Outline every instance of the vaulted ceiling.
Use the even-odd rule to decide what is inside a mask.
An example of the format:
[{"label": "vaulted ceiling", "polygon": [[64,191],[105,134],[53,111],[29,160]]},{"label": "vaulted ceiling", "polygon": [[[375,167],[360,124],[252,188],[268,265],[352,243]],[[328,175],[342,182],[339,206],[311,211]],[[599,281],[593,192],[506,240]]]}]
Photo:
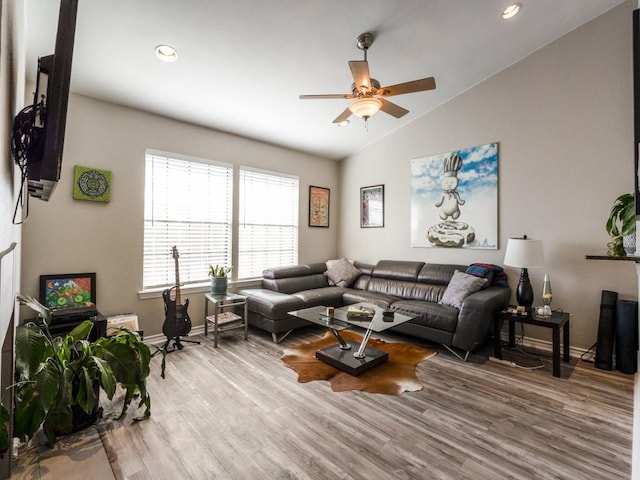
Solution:
[{"label": "vaulted ceiling", "polygon": [[[499,17],[509,0],[134,0],[79,0],[71,86],[74,92],[175,119],[338,160],[360,150],[576,28],[617,5],[624,0],[524,0],[520,14],[507,22]],[[367,55],[372,76],[385,86],[431,76],[436,77],[436,90],[392,97],[393,102],[411,111],[399,120],[380,112],[367,122],[351,115],[349,126],[339,127],[331,122],[349,105],[346,99],[299,100],[301,94],[350,93],[353,80],[347,61],[363,59],[363,52],[356,47],[356,37],[365,31],[375,33],[375,40]],[[27,0],[27,78],[34,81],[38,57],[54,53],[59,2],[51,0]],[[169,44],[179,52],[175,63],[160,62],[153,53],[158,44]]]}]

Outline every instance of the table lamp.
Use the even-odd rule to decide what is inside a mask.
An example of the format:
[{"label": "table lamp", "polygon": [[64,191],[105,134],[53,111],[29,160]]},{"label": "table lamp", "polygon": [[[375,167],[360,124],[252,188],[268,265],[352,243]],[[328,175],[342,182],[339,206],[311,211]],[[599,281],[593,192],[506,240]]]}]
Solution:
[{"label": "table lamp", "polygon": [[534,293],[528,275],[528,268],[536,268],[544,266],[544,259],[542,241],[529,239],[525,235],[521,238],[509,238],[507,245],[504,261],[505,265],[521,268],[521,273],[516,293],[517,302],[519,306],[530,307],[533,303]]}]

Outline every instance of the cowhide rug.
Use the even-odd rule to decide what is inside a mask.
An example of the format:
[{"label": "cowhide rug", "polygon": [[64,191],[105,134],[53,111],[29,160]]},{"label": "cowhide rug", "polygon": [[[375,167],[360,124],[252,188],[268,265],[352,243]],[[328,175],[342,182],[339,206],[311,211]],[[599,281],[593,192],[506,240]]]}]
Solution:
[{"label": "cowhide rug", "polygon": [[[281,358],[286,366],[294,370],[298,375],[298,383],[305,383],[315,380],[328,380],[334,393],[351,390],[359,390],[371,393],[379,393],[393,395],[399,395],[406,391],[420,391],[422,387],[415,374],[416,365],[421,362],[433,356],[437,353],[435,349],[402,343],[390,343],[377,339],[370,339],[368,346],[385,351],[390,355],[388,361],[369,370],[356,377],[341,371],[319,360],[314,356],[317,350],[333,345],[337,343],[330,331],[323,338],[307,344],[284,349],[284,353]],[[362,341],[362,336],[350,331],[341,331],[341,335],[345,340]]]}]

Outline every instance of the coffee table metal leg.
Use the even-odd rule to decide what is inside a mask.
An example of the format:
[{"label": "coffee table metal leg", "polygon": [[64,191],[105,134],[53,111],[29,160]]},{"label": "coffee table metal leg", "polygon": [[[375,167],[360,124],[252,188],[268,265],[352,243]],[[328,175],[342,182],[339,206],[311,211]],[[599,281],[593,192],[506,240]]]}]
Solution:
[{"label": "coffee table metal leg", "polygon": [[357,358],[362,359],[366,357],[365,350],[370,337],[372,332],[373,331],[369,328],[366,332],[359,349],[358,350],[358,351],[353,354],[354,358]]},{"label": "coffee table metal leg", "polygon": [[342,350],[349,350],[351,349],[351,345],[346,342],[340,335],[339,332],[334,329],[328,329],[330,330],[339,343],[339,348]]}]

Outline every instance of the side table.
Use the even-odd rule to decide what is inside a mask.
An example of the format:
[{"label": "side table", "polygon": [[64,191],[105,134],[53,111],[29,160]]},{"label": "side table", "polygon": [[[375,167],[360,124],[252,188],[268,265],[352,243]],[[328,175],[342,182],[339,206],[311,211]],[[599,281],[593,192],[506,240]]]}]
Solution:
[{"label": "side table", "polygon": [[511,348],[515,347],[515,323],[520,322],[541,327],[552,328],[552,334],[553,375],[556,377],[561,377],[560,350],[560,330],[562,327],[563,347],[563,359],[566,363],[570,361],[570,323],[569,325],[570,314],[566,312],[553,312],[551,316],[547,317],[536,316],[534,308],[527,308],[524,312],[518,313],[513,312],[516,307],[510,306],[498,312],[494,318],[494,354],[496,358],[502,359],[502,342],[500,337],[502,321],[508,321],[509,341],[509,345]]},{"label": "side table", "polygon": [[[220,295],[215,295],[211,293],[206,293],[204,301],[206,305],[204,309],[205,313],[204,332],[206,337],[208,334],[209,323],[213,324],[214,348],[217,348],[218,339],[219,333],[230,330],[244,327],[244,340],[248,340],[248,308],[247,297],[239,294],[231,293]],[[224,312],[225,308],[237,306],[244,306],[244,313],[242,317],[231,312]],[[209,314],[210,306],[213,306],[213,314]]]}]

